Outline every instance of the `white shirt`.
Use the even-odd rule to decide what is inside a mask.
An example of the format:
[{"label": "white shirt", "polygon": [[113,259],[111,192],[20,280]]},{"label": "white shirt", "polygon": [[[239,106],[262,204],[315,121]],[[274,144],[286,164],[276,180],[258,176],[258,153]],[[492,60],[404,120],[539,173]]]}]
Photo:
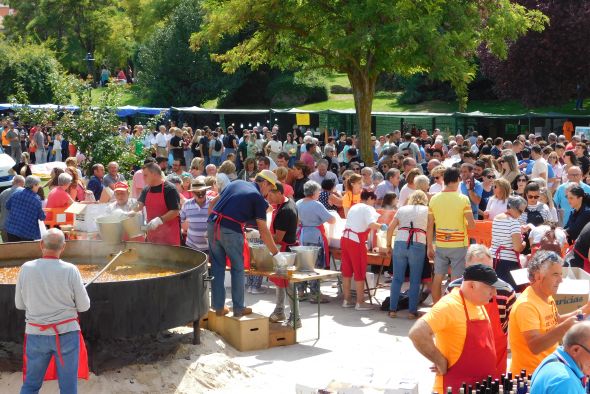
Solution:
[{"label": "white shirt", "polygon": [[409,197],[416,189],[411,189],[406,183],[402,188],[400,192],[399,198],[399,202],[398,206],[401,207],[405,205],[407,200]]},{"label": "white shirt", "polygon": [[267,144],[267,146],[269,146],[271,152],[273,153],[277,153],[277,154],[281,151],[282,147],[282,143],[280,141],[276,141],[271,139]]},{"label": "white shirt", "polygon": [[309,175],[309,180],[312,180],[316,182],[321,185],[322,181],[325,179],[333,179],[335,182],[335,184],[338,184],[338,179],[336,175],[333,172],[329,171],[323,176],[321,176],[317,170],[315,171]]},{"label": "white shirt", "polygon": [[168,140],[165,134],[158,132],[155,138],[155,142],[157,146],[161,148],[165,148],[167,145]]},{"label": "white shirt", "polygon": [[431,185],[429,189],[429,193],[433,193],[432,194],[441,192],[443,189],[443,185],[442,185],[438,183],[435,183]]},{"label": "white shirt", "polygon": [[[364,203],[358,203],[351,207],[348,213],[345,226],[345,229],[349,229],[357,233],[364,232],[368,230],[370,224],[376,222],[380,216],[374,208]],[[357,234],[350,232],[346,232],[344,236],[353,241],[360,242]]]},{"label": "white shirt", "polygon": [[[428,207],[421,205],[409,205],[401,207],[396,213],[395,218],[399,220],[398,230],[395,237],[395,242],[400,241],[407,242],[409,235],[409,231],[401,228],[418,228],[423,230],[426,232],[428,220]],[[424,233],[415,233],[412,240],[419,243],[426,244],[426,234]]]},{"label": "white shirt", "polygon": [[542,177],[539,175],[543,173],[545,174],[544,179],[547,180],[548,176],[548,166],[546,161],[544,158],[540,158],[536,160],[535,161],[532,171],[531,175],[531,179]]},{"label": "white shirt", "polygon": [[492,196],[488,201],[488,203],[485,211],[489,213],[489,216],[487,220],[493,220],[498,214],[506,212],[507,208],[507,199],[502,201],[498,199],[494,196]]}]

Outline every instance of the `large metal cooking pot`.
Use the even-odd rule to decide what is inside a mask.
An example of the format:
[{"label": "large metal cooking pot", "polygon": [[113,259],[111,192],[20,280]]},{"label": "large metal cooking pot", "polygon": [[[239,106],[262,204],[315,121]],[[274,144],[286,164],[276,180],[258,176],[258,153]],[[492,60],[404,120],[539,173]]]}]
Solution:
[{"label": "large metal cooking pot", "polygon": [[122,239],[123,234],[123,230],[122,219],[119,215],[109,215],[105,216],[97,217],[96,221],[99,231],[102,240],[107,243],[114,244],[120,243]]},{"label": "large metal cooking pot", "polygon": [[135,238],[141,236],[145,236],[146,232],[146,227],[144,224],[143,215],[137,213],[137,215],[129,217],[125,219],[121,222],[124,230],[127,235],[130,239]]},{"label": "large metal cooking pot", "polygon": [[[81,327],[85,337],[91,342],[100,339],[131,337],[154,333],[195,322],[194,342],[199,343],[199,319],[207,314],[209,307],[207,263],[207,254],[188,248],[137,242],[128,242],[117,244],[110,244],[98,241],[68,241],[61,259],[75,263],[107,264],[110,255],[126,248],[131,248],[137,251],[139,259],[135,264],[159,265],[166,267],[183,268],[182,272],[173,275],[137,280],[92,283],[87,289],[91,302],[90,310],[80,314]],[[24,312],[16,309],[14,304],[15,284],[0,284],[0,308],[2,315],[0,322],[0,341],[22,342],[25,327]],[[0,244],[0,267],[12,266],[40,257],[38,242],[21,242]]]},{"label": "large metal cooking pot", "polygon": [[320,247],[316,246],[291,246],[290,250],[296,253],[296,260],[295,264],[298,271],[306,272],[315,270],[315,266],[319,253]]}]

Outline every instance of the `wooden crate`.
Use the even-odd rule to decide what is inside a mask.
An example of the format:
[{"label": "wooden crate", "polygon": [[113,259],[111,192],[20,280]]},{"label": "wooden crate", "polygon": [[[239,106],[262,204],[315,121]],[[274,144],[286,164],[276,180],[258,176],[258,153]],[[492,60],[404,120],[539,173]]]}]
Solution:
[{"label": "wooden crate", "polygon": [[296,338],[295,331],[292,327],[284,325],[280,323],[270,323],[269,330],[269,347],[273,347],[284,346],[292,345],[296,343]]},{"label": "wooden crate", "polygon": [[225,316],[223,324],[224,333],[222,335],[233,347],[240,351],[249,351],[269,348],[269,322],[268,317],[252,313],[249,315],[238,318]]},{"label": "wooden crate", "polygon": [[225,331],[225,324],[226,316],[217,316],[215,311],[209,310],[207,317],[207,321],[208,329],[224,337]]}]

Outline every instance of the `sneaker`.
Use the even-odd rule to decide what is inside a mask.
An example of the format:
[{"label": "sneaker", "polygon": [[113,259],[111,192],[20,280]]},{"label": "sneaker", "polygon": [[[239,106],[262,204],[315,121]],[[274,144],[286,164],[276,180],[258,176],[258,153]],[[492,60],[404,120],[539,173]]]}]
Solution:
[{"label": "sneaker", "polygon": [[[297,318],[295,322],[295,329],[298,329],[302,327],[302,323],[300,318]],[[290,316],[289,320],[284,323],[283,324],[287,327],[293,327],[293,318],[291,317]]]},{"label": "sneaker", "polygon": [[286,320],[286,316],[284,312],[282,311],[276,311],[276,310],[270,315],[269,320],[272,324],[273,323],[284,321]]},{"label": "sneaker", "polygon": [[242,311],[236,312],[234,309],[233,316],[236,317],[240,317],[248,315],[252,313],[252,309],[250,307],[246,307],[241,310]]},{"label": "sneaker", "polygon": [[355,310],[360,311],[366,311],[373,310],[374,308],[374,306],[370,304],[365,303],[359,304],[357,303],[355,306]]},{"label": "sneaker", "polygon": [[246,288],[246,292],[250,294],[251,292],[252,294],[252,288],[251,286],[247,286]]},{"label": "sneaker", "polygon": [[250,293],[253,294],[264,294],[266,293],[266,289],[261,287],[257,288],[256,287],[252,287]]},{"label": "sneaker", "polygon": [[352,302],[345,300],[343,300],[342,307],[345,308],[351,308],[355,306],[356,305]]}]

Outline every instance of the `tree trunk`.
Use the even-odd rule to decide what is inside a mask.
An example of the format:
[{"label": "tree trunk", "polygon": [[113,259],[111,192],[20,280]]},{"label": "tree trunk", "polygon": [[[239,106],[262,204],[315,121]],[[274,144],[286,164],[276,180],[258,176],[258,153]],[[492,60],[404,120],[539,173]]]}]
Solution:
[{"label": "tree trunk", "polygon": [[361,159],[368,165],[373,165],[373,156],[371,144],[371,121],[372,103],[374,96],[377,76],[370,76],[368,71],[354,69],[347,74],[352,88],[359,128],[359,139],[360,143],[357,149],[360,149]]}]

